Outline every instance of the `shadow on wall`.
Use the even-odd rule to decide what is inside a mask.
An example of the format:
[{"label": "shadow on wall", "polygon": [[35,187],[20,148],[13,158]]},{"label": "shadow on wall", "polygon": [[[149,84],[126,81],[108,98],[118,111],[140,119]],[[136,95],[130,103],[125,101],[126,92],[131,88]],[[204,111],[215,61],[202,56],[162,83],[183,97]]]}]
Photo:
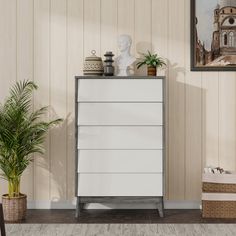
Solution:
[{"label": "shadow on wall", "polygon": [[203,167],[205,164],[205,154],[202,145],[206,135],[204,122],[206,97],[205,91],[201,86],[201,74],[198,72],[191,72],[186,68],[178,66],[178,64],[167,60],[166,81],[166,102],[168,108],[166,112],[167,131],[166,151],[167,149],[166,173],[168,173],[166,176],[166,198],[170,200],[183,200],[192,199],[199,200],[201,195],[201,176]]},{"label": "shadow on wall", "polygon": [[[39,173],[45,173],[45,175],[49,177],[45,180],[39,179],[38,192],[43,190],[44,183],[49,185],[49,193],[47,194],[51,198],[47,200],[49,200],[52,208],[58,208],[57,206],[61,205],[61,202],[65,202],[67,200],[71,201],[74,196],[75,174],[75,150],[74,146],[75,142],[74,133],[74,119],[71,112],[69,113],[60,125],[52,128],[49,132],[45,146],[45,152],[46,158],[42,155],[38,155],[39,159],[36,163],[36,168],[38,167],[41,169]],[[55,111],[51,106],[49,108],[50,119],[54,119],[59,118]],[[62,144],[64,139],[66,143],[61,147],[57,144]],[[49,183],[42,182],[44,181],[49,181]],[[58,153],[59,157],[55,155]],[[36,181],[36,185],[38,184]]]}]

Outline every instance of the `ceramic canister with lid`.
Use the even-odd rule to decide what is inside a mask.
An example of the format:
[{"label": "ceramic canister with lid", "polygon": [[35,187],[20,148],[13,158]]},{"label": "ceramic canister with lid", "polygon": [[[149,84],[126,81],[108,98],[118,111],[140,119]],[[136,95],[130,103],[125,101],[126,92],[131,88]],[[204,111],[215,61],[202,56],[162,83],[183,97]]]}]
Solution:
[{"label": "ceramic canister with lid", "polygon": [[101,57],[96,56],[96,52],[97,51],[93,50],[91,52],[92,55],[88,57],[85,58],[83,71],[84,75],[102,76],[104,71],[103,64]]}]

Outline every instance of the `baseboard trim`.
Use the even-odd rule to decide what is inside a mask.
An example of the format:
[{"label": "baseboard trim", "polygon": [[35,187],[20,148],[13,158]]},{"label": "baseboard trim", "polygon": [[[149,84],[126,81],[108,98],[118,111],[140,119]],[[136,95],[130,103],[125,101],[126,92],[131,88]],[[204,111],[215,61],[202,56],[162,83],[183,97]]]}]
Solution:
[{"label": "baseboard trim", "polygon": [[[72,200],[60,201],[56,202],[50,201],[28,201],[27,205],[28,209],[75,209],[76,202],[76,198]],[[135,203],[137,204],[88,204],[87,209],[156,209],[156,208],[155,204],[141,204]],[[164,204],[165,209],[200,209],[201,205],[201,201],[174,201],[166,200],[165,199]]]},{"label": "baseboard trim", "polygon": [[164,201],[165,210],[166,209],[201,209],[201,201],[184,201],[186,200],[180,201],[173,201],[168,200]]},{"label": "baseboard trim", "polygon": [[74,203],[71,201],[61,201],[57,202],[49,201],[28,201],[27,204],[27,208],[30,209],[75,209],[75,203]]}]

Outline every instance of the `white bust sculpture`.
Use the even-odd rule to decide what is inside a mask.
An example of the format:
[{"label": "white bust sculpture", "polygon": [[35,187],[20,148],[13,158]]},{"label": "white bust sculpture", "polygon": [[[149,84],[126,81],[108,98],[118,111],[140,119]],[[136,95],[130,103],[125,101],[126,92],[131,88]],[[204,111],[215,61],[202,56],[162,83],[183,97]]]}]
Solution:
[{"label": "white bust sculpture", "polygon": [[118,47],[120,51],[120,57],[119,55],[116,59],[116,63],[118,68],[118,71],[117,76],[126,76],[130,75],[130,70],[129,72],[130,67],[136,60],[136,58],[131,55],[130,52],[132,41],[131,37],[128,35],[120,35],[118,38]]}]

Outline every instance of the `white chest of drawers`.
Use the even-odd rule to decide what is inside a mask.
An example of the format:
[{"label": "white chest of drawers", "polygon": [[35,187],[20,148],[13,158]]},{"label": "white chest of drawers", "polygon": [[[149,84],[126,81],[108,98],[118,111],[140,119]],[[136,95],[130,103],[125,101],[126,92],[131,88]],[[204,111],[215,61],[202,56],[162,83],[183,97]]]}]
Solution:
[{"label": "white chest of drawers", "polygon": [[76,93],[75,105],[76,113],[76,191],[77,200],[76,215],[77,217],[84,204],[88,203],[123,202],[152,202],[156,203],[161,217],[163,214],[163,171],[164,147],[164,77],[76,77],[75,89]]}]

